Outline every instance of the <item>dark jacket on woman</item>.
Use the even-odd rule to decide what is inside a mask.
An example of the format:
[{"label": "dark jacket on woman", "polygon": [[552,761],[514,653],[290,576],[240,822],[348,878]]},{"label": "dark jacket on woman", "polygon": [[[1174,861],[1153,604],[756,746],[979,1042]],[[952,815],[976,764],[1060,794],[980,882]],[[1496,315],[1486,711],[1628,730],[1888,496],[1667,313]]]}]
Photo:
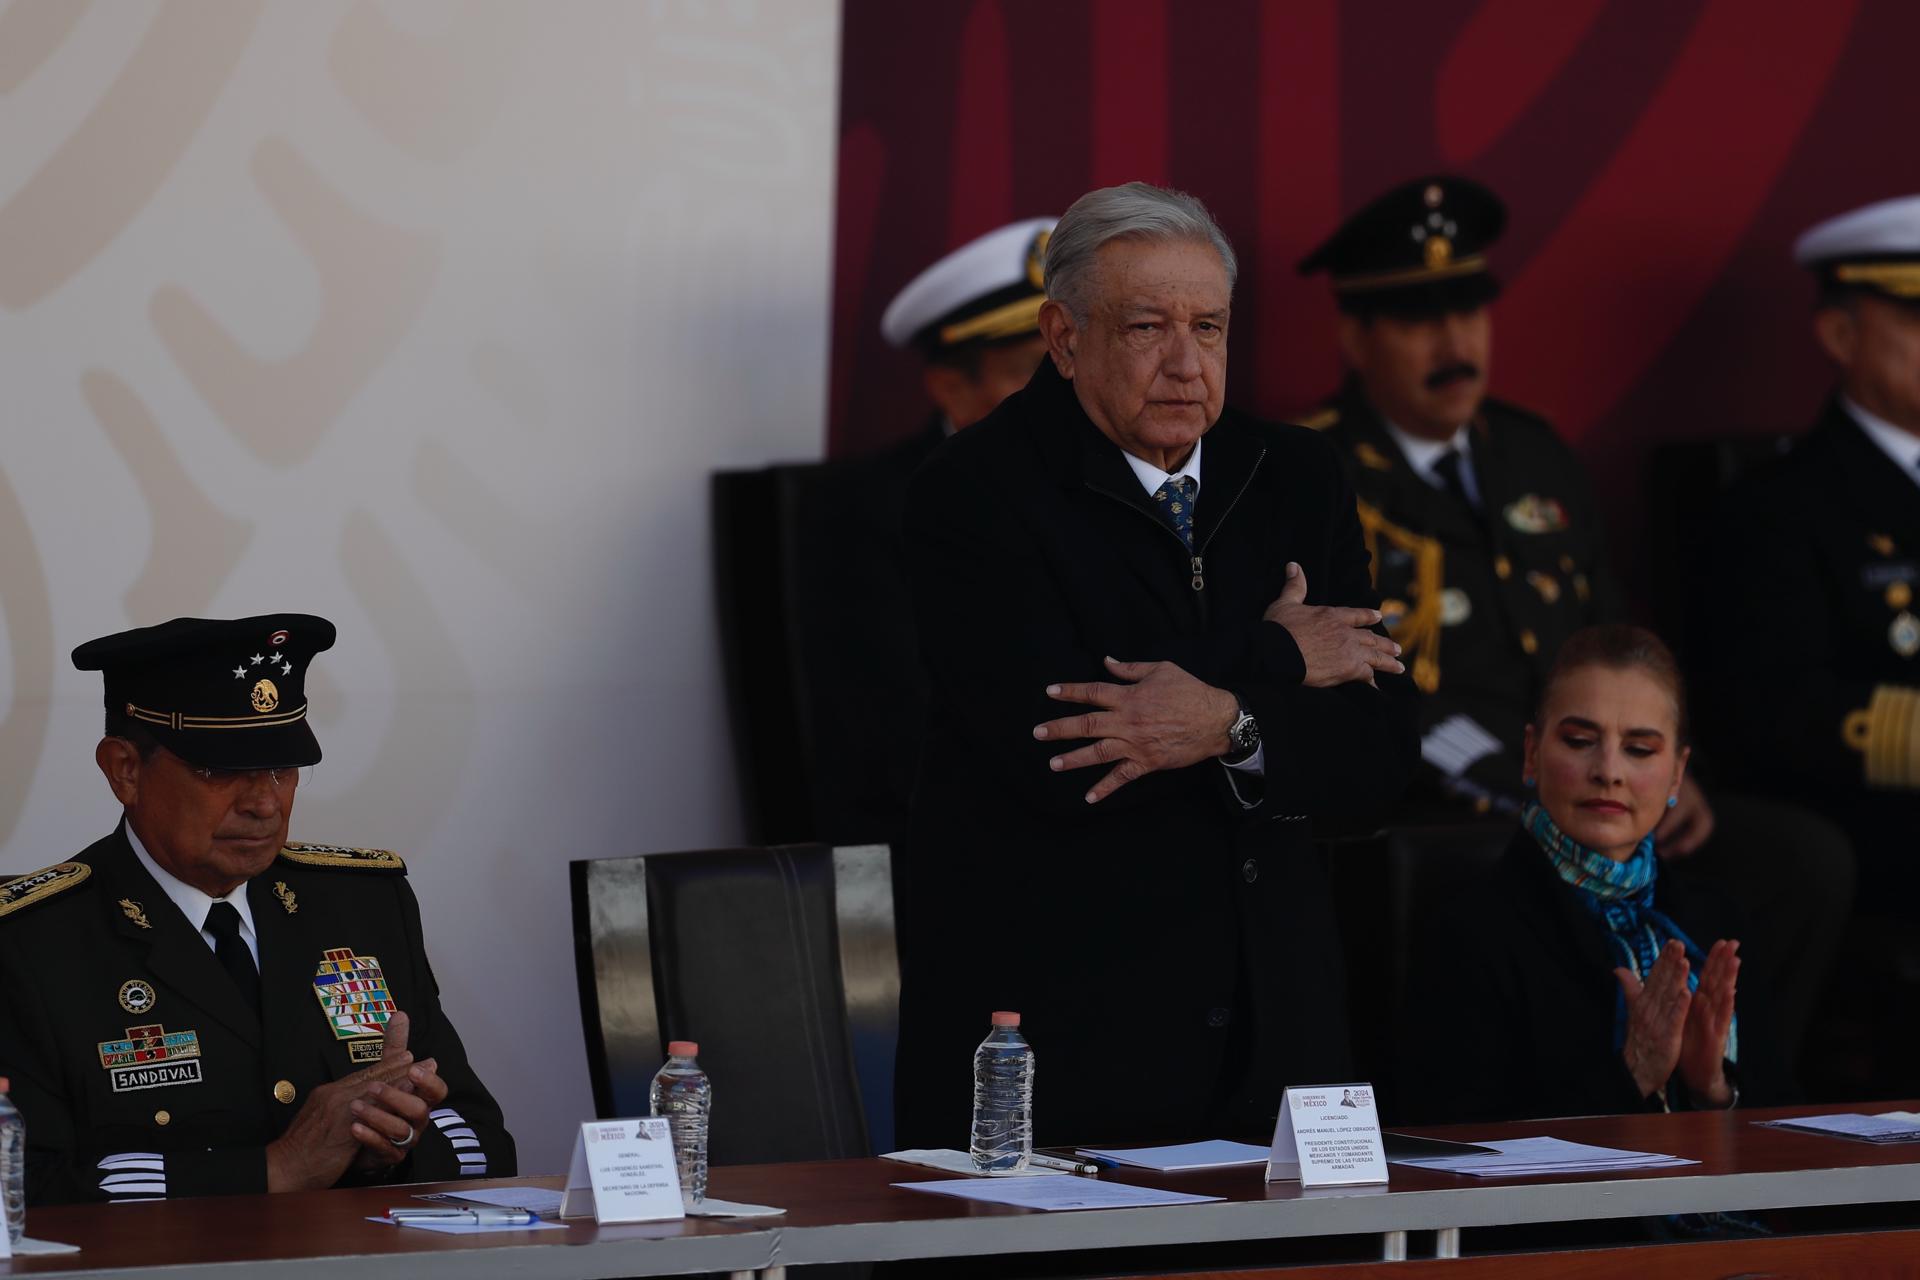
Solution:
[{"label": "dark jacket on woman", "polygon": [[[1564,882],[1531,834],[1522,828],[1492,871],[1425,911],[1415,930],[1394,1095],[1383,1099],[1392,1122],[1413,1124],[1509,1120],[1661,1110],[1659,1095],[1643,1097],[1614,1044],[1618,963],[1604,924],[1581,906],[1581,892]],[[1737,989],[1738,1063],[1730,1072],[1744,1107],[1790,1101],[1781,1047],[1771,1043],[1763,991]],[[1705,953],[1718,939],[1742,937],[1737,916],[1722,899],[1664,876],[1655,883],[1654,903]],[[1666,1092],[1676,1110],[1691,1105],[1677,1070]]]},{"label": "dark jacket on woman", "polygon": [[[1407,677],[1308,689],[1299,646],[1262,612],[1281,592],[1288,560],[1304,566],[1310,604],[1372,605],[1365,551],[1349,485],[1329,445],[1310,430],[1262,425],[1228,410],[1205,436],[1191,555],[1050,361],[994,414],[951,439],[919,473],[909,493],[905,535],[920,647],[931,677],[931,717],[900,880],[901,1019],[896,1084],[897,1141],[906,1146],[966,1145],[973,1053],[994,1010],[1018,1010],[1038,1061],[1035,1125],[1042,1143],[1270,1134],[1280,1089],[1292,1082],[1341,1079],[1347,1061],[1341,957],[1323,859],[1310,840],[1314,822],[1336,814],[1384,814],[1399,798],[1416,757]],[[1033,726],[1083,709],[1047,698],[1049,682],[1111,680],[1100,659],[1166,660],[1239,697],[1264,728],[1265,780],[1241,779],[1253,807],[1242,807],[1219,760],[1147,775],[1091,807],[1082,798],[1106,768],[1052,773],[1047,760],[1075,744],[1034,740]]]}]

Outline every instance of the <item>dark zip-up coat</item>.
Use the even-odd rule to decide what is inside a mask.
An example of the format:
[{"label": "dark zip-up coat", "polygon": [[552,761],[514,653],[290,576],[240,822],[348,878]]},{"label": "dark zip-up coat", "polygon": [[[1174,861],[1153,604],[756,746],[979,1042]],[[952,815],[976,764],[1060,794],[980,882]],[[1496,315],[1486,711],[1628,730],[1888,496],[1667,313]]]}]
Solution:
[{"label": "dark zip-up coat", "polygon": [[[1070,384],[1046,361],[1027,388],[946,445],[916,476],[905,517],[909,578],[933,700],[901,880],[902,1017],[896,1095],[902,1145],[964,1146],[969,1113],[971,1055],[994,1009],[1020,1010],[1039,1062],[1036,1127],[1042,1141],[1199,1137],[1220,1121],[1257,1134],[1286,1083],[1338,1080],[1347,1067],[1344,987],[1323,862],[1310,841],[1314,817],[1384,815],[1398,799],[1414,762],[1410,681],[1400,676],[1324,690],[1303,687],[1304,662],[1290,635],[1261,615],[1281,591],[1289,559],[1305,567],[1311,603],[1372,604],[1367,563],[1350,489],[1332,452],[1312,431],[1259,424],[1228,410],[1204,438],[1192,555],[1158,514],[1122,455],[1088,420]],[[1262,724],[1267,774],[1245,809],[1216,761],[1147,776],[1093,807],[1082,799],[1103,768],[1054,774],[1046,762],[1063,747],[1034,740],[1032,726],[1076,710],[1044,695],[1049,682],[1108,680],[1100,659],[1167,660],[1240,697]]]},{"label": "dark zip-up coat", "polygon": [[[1580,891],[1565,883],[1530,834],[1521,828],[1496,866],[1421,909],[1409,966],[1408,998],[1400,1026],[1398,1075],[1388,1115],[1389,1123],[1485,1122],[1662,1110],[1659,1095],[1642,1096],[1614,1042],[1618,981],[1605,927],[1580,904]],[[1746,1107],[1793,1102],[1794,1092],[1772,1022],[1766,988],[1742,981],[1737,990],[1738,1061],[1731,1073]],[[1656,885],[1654,903],[1704,951],[1723,938],[1745,938],[1739,910],[1710,889],[1662,875]],[[1677,1109],[1692,1106],[1677,1071],[1668,1085],[1666,1102]]]}]

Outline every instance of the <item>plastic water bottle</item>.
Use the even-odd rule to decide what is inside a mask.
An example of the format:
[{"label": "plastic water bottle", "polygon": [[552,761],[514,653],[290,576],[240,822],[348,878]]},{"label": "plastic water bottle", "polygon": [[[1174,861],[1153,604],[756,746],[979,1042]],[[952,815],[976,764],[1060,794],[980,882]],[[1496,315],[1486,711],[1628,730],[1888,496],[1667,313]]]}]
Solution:
[{"label": "plastic water bottle", "polygon": [[23,1235],[25,1218],[25,1121],[6,1095],[10,1092],[10,1081],[0,1076],[0,1194],[4,1199],[7,1232],[12,1243],[17,1244]]},{"label": "plastic water bottle", "polygon": [[977,1049],[974,1059],[974,1104],[970,1153],[974,1167],[981,1171],[1016,1171],[1025,1169],[1032,1151],[1032,1093],[1035,1069],[1035,1055],[1019,1030],[1020,1014],[1002,1011],[991,1014],[992,1031]]},{"label": "plastic water bottle", "polygon": [[668,1047],[669,1059],[653,1079],[650,1091],[651,1115],[667,1118],[672,1136],[683,1200],[688,1207],[700,1203],[705,1197],[708,1176],[708,1137],[712,1090],[707,1076],[697,1063],[698,1044],[690,1041],[672,1041]]}]

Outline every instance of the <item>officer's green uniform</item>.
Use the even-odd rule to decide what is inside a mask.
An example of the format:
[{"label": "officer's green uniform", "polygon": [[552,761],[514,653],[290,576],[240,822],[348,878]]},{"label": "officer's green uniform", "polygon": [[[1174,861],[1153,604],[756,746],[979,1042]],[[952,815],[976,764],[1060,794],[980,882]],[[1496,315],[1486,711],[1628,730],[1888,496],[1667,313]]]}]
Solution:
[{"label": "officer's green uniform", "polygon": [[1351,379],[1331,408],[1307,420],[1333,440],[1351,475],[1383,610],[1418,688],[1427,794],[1463,798],[1478,808],[1509,808],[1521,793],[1518,745],[1559,643],[1579,628],[1620,616],[1617,594],[1605,558],[1602,532],[1582,467],[1544,419],[1489,398],[1469,428],[1471,464],[1482,497],[1479,512],[1418,475]]},{"label": "officer's green uniform", "polygon": [[362,1017],[343,1039],[319,993],[359,985],[353,996],[386,995],[410,1020],[409,1048],[417,1060],[433,1057],[450,1091],[408,1158],[387,1175],[402,1182],[513,1174],[516,1154],[498,1106],[469,1066],[459,1035],[443,1014],[422,939],[418,908],[399,857],[380,851],[293,844],[246,892],[259,940],[261,1011],[248,1007],[203,938],[135,857],[122,828],[68,861],[0,887],[0,1064],[28,1126],[28,1198],[35,1203],[266,1191],[265,1145],[282,1134],[314,1088],[379,1060],[378,1026]]},{"label": "officer's green uniform", "polygon": [[[30,1204],[267,1191],[265,1146],[284,1133],[316,1087],[381,1061],[385,1025],[396,1011],[409,1015],[409,1049],[417,1060],[433,1058],[449,1091],[400,1163],[381,1170],[380,1180],[422,1181],[514,1173],[515,1151],[498,1107],[469,1065],[460,1038],[442,1012],[403,862],[391,852],[289,843],[266,869],[220,901],[175,883],[161,863],[143,864],[126,824],[68,861],[0,885],[0,1066],[27,1127],[27,1191]],[[290,613],[228,621],[183,619],[102,638],[74,650],[76,667],[103,671],[108,734],[142,748],[142,769],[188,769],[200,779],[154,786],[205,786],[215,801],[237,782],[221,829],[238,837],[287,815],[265,808],[258,787],[294,794],[279,771],[318,762],[321,752],[306,718],[305,668],[335,637],[331,622]],[[165,875],[205,919],[191,921],[156,877]]]}]

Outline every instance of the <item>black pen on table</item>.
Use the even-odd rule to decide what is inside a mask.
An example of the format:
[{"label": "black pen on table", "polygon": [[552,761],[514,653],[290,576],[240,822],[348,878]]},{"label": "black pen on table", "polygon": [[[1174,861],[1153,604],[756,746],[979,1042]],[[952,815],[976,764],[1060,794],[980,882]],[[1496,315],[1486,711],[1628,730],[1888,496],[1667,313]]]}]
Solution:
[{"label": "black pen on table", "polygon": [[1067,1159],[1038,1152],[1034,1152],[1029,1154],[1029,1164],[1035,1167],[1083,1175],[1098,1175],[1103,1167],[1114,1167],[1110,1164],[1105,1164],[1084,1158]]}]

